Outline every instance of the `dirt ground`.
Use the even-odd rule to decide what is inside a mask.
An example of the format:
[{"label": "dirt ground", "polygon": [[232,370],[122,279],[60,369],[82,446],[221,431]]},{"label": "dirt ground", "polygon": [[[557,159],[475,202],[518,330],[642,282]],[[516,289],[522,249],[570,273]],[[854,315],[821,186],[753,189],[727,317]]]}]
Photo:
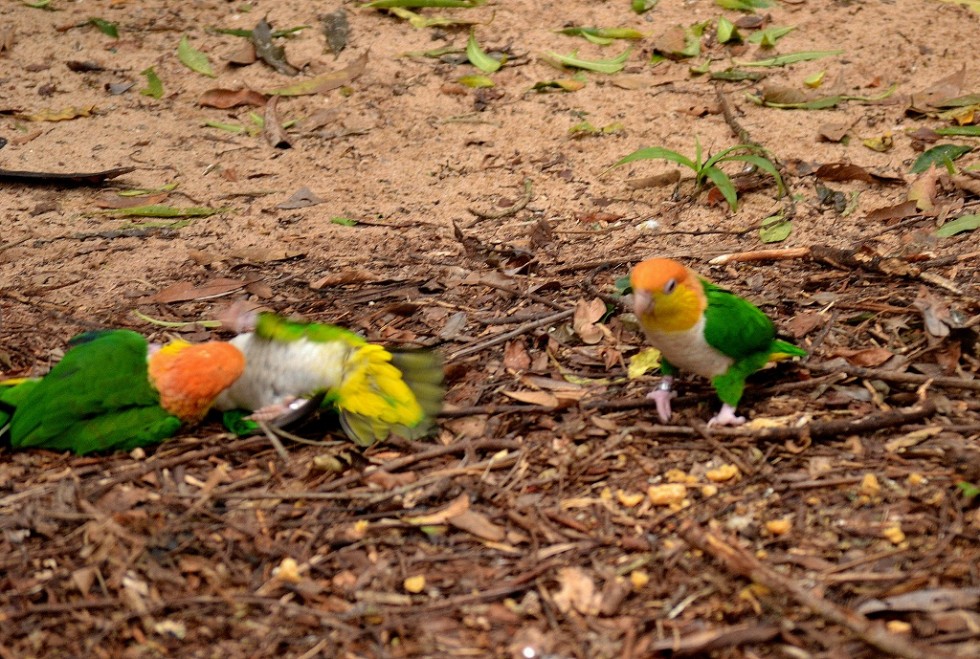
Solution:
[{"label": "dirt ground", "polygon": [[[0,376],[43,375],[75,333],[95,327],[130,327],[156,338],[175,331],[193,341],[230,335],[208,322],[235,299],[356,329],[375,341],[435,348],[447,356],[447,407],[433,438],[358,450],[347,442],[290,445],[287,465],[262,437],[233,438],[212,420],[152,450],[90,457],[0,449],[0,656],[361,657],[389,656],[618,657],[708,653],[714,656],[977,656],[980,652],[980,509],[957,485],[980,483],[977,234],[938,237],[936,226],[977,209],[976,150],[955,162],[964,173],[909,173],[920,152],[938,142],[977,146],[976,137],[940,137],[926,130],[976,121],[943,117],[926,101],[980,92],[975,53],[980,15],[955,4],[921,0],[801,0],[777,2],[755,14],[726,10],[707,0],[666,0],[639,16],[626,0],[594,2],[494,0],[472,9],[416,9],[421,15],[473,19],[479,46],[507,58],[487,89],[458,82],[480,72],[465,60],[469,26],[422,27],[356,3],[52,1],[45,10],[7,1],[0,11],[0,169],[65,174],[134,168],[104,181],[0,178]],[[614,283],[647,256],[672,256],[758,303],[811,357],[753,377],[741,407],[752,422],[736,431],[705,430],[717,402],[706,382],[683,378],[671,426],[660,425],[644,395],[657,376],[627,377],[627,364],[644,346]],[[636,148],[662,146],[693,157],[697,140],[709,154],[746,141],[768,148],[789,189],[781,199],[768,176],[736,177],[742,190],[735,213],[713,192],[650,179],[676,169],[655,159],[606,170]],[[337,88],[259,106],[209,107],[201,98],[213,88],[269,91],[339,70]],[[299,74],[291,77],[262,62],[233,65],[248,40],[214,28],[252,29],[263,17],[276,29],[309,26],[277,42]],[[843,53],[781,67],[734,67],[767,74],[763,80],[719,81],[690,70],[707,62],[714,72],[776,55],[835,49]],[[767,51],[755,44],[719,44],[717,17],[795,28]],[[751,102],[763,90],[846,97],[829,110],[780,109]],[[547,52],[610,60],[631,46],[624,70],[610,74],[557,69],[544,60]],[[556,31],[567,26],[634,27],[644,39],[603,46]],[[684,46],[678,27],[709,20],[696,57],[651,64],[652,52]],[[222,210],[200,218],[133,217],[118,209],[127,203]],[[327,48],[321,17],[344,9],[351,33],[339,54]],[[216,78],[190,71],[176,55],[181,37],[211,60]],[[762,219],[780,214],[792,222],[792,234],[774,245],[759,240]],[[797,250],[795,258],[709,263],[716,256],[764,249]],[[257,127],[276,122],[287,123],[288,149]],[[532,90],[537,82],[584,81],[576,91]],[[142,93],[150,66],[163,84],[160,98]],[[341,440],[323,424],[298,430],[308,438]],[[118,39],[103,33],[92,17],[118,25]],[[405,54],[454,47],[441,58]],[[117,194],[134,188],[157,191],[135,199]]]}]

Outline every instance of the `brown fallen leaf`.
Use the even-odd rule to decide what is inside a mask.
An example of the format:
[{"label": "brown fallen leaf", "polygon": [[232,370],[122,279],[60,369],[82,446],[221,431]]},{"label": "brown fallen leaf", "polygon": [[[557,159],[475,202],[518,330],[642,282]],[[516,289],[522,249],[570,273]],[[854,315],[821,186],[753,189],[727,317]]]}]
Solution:
[{"label": "brown fallen leaf", "polygon": [[189,282],[179,282],[165,288],[146,299],[146,302],[167,303],[196,300],[211,299],[223,296],[242,289],[250,283],[260,278],[256,277],[249,280],[240,280],[225,278],[218,278],[210,281],[200,286],[195,286]]},{"label": "brown fallen leaf", "polygon": [[228,63],[240,66],[246,66],[255,63],[258,59],[254,44],[250,41],[242,41],[238,47],[225,56],[225,59]]},{"label": "brown fallen leaf", "polygon": [[894,355],[891,351],[882,347],[875,347],[864,349],[856,349],[838,348],[830,354],[834,357],[842,357],[854,366],[869,367],[877,367],[889,360]]},{"label": "brown fallen leaf", "polygon": [[589,301],[580,299],[577,303],[573,319],[573,328],[585,344],[595,344],[601,341],[604,332],[596,325],[606,312],[606,305],[599,297]]},{"label": "brown fallen leaf", "polygon": [[90,105],[88,106],[71,106],[57,110],[46,109],[35,113],[19,113],[14,115],[16,118],[28,121],[45,122],[56,122],[91,116],[97,106]]},{"label": "brown fallen leaf", "polygon": [[933,293],[923,286],[919,290],[917,297],[913,302],[913,306],[921,312],[926,330],[932,336],[941,338],[949,335],[952,327],[960,327],[963,323],[958,323],[953,319],[951,310],[947,301]]},{"label": "brown fallen leaf", "polygon": [[531,359],[522,340],[515,340],[507,343],[505,347],[503,364],[505,368],[516,371],[520,371],[527,370],[531,364]]},{"label": "brown fallen leaf", "polygon": [[479,538],[493,542],[500,542],[504,540],[506,536],[506,532],[504,528],[494,523],[484,514],[470,509],[451,517],[447,520],[450,525],[467,532]]},{"label": "brown fallen leaf", "polygon": [[268,94],[284,96],[308,95],[322,93],[350,83],[365,71],[368,60],[368,54],[366,53],[353,61],[346,68],[329,72],[290,86],[269,91]]},{"label": "brown fallen leaf", "polygon": [[944,101],[961,96],[963,91],[966,73],[966,67],[964,63],[959,70],[939,80],[929,87],[911,95],[909,111],[921,114],[925,114],[941,107]]},{"label": "brown fallen leaf", "polygon": [[901,220],[916,215],[921,214],[915,201],[906,201],[898,204],[873,210],[868,213],[865,219],[872,222],[883,222],[888,223],[895,220]]},{"label": "brown fallen leaf", "polygon": [[203,93],[198,100],[198,105],[222,109],[226,109],[242,105],[250,105],[260,107],[265,106],[269,97],[257,91],[248,88],[234,89],[214,88]]},{"label": "brown fallen leaf", "polygon": [[377,275],[367,270],[358,268],[349,268],[325,276],[311,283],[310,288],[314,290],[319,290],[331,286],[343,285],[347,284],[371,282],[378,279]]},{"label": "brown fallen leaf", "polygon": [[931,163],[927,171],[918,176],[911,184],[907,193],[907,200],[915,202],[917,210],[926,211],[931,211],[934,207],[934,201],[937,194],[938,182],[940,172],[936,169],[935,163]]},{"label": "brown fallen leaf", "polygon": [[505,395],[520,402],[536,405],[543,407],[554,409],[559,406],[559,400],[555,395],[544,391],[505,391],[500,392]]},{"label": "brown fallen leaf", "polygon": [[664,173],[647,177],[627,180],[626,185],[633,189],[643,189],[655,187],[663,187],[677,183],[681,178],[681,174],[680,170],[675,169]]},{"label": "brown fallen leaf", "polygon": [[815,172],[815,176],[823,180],[834,181],[845,181],[856,180],[871,183],[873,179],[869,172],[862,167],[849,163],[842,162],[821,165]]},{"label": "brown fallen leaf", "polygon": [[26,183],[69,185],[83,185],[98,184],[136,170],[136,167],[121,167],[95,172],[69,173],[62,173],[0,169],[0,180],[5,179]]},{"label": "brown fallen leaf", "polygon": [[624,216],[620,214],[603,211],[593,211],[591,212],[583,213],[576,215],[576,220],[582,223],[588,224],[597,223],[604,223],[615,222],[623,218]]},{"label": "brown fallen leaf", "polygon": [[980,179],[966,174],[959,174],[951,177],[951,180],[954,185],[961,190],[975,195],[980,196]]},{"label": "brown fallen leaf", "polygon": [[818,129],[819,136],[827,141],[837,143],[842,141],[854,124],[852,123],[827,123],[821,125]]},{"label": "brown fallen leaf", "polygon": [[408,517],[403,520],[407,523],[416,526],[426,526],[443,524],[469,510],[470,506],[469,496],[465,491],[443,508],[443,509],[427,515],[415,517]]},{"label": "brown fallen leaf", "polygon": [[807,335],[815,329],[824,325],[828,320],[827,316],[823,315],[818,312],[811,311],[799,314],[792,318],[786,325],[786,331],[794,338],[798,339]]},{"label": "brown fallen leaf", "polygon": [[296,259],[305,258],[305,252],[287,250],[279,247],[267,248],[255,247],[257,248],[241,248],[228,252],[229,257],[240,259],[248,263],[257,264]]},{"label": "brown fallen leaf", "polygon": [[683,55],[680,54],[686,46],[686,34],[685,29],[681,26],[673,26],[668,28],[658,36],[653,39],[652,47],[654,51],[670,59],[682,59]]},{"label": "brown fallen leaf", "polygon": [[265,106],[263,133],[268,143],[275,148],[283,149],[292,147],[292,143],[280,121],[277,108],[279,97],[272,97]]}]

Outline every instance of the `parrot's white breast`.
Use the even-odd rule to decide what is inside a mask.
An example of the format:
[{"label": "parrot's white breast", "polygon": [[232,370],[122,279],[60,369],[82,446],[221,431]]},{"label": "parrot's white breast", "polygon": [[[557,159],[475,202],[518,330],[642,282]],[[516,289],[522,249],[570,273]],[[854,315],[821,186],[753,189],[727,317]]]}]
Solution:
[{"label": "parrot's white breast", "polygon": [[727,371],[735,361],[709,345],[704,338],[705,319],[702,317],[695,325],[686,331],[670,332],[644,330],[651,345],[660,350],[664,357],[680,370],[694,373],[710,379]]},{"label": "parrot's white breast", "polygon": [[240,349],[245,357],[246,365],[243,375],[219,396],[214,405],[219,410],[239,409],[254,410],[281,403],[286,399],[310,396],[317,392],[338,386],[342,381],[345,363],[353,348],[343,341],[315,342],[304,339],[286,342],[274,341],[258,338],[251,332],[233,338],[230,343]]}]

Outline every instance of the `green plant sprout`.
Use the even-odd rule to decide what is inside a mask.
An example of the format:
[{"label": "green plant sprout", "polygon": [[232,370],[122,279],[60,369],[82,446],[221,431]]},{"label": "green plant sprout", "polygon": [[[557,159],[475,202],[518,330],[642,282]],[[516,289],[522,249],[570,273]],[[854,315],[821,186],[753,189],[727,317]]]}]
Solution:
[{"label": "green plant sprout", "polygon": [[700,141],[696,138],[695,156],[693,160],[677,152],[661,147],[642,148],[626,156],[614,164],[609,169],[640,160],[659,159],[670,161],[687,167],[695,173],[695,195],[701,191],[708,180],[716,186],[733,212],[737,210],[737,190],[729,175],[719,168],[720,163],[736,161],[748,163],[770,175],[775,179],[780,197],[785,193],[785,187],[781,177],[767,150],[760,146],[747,144],[740,144],[727,148],[704,160]]}]

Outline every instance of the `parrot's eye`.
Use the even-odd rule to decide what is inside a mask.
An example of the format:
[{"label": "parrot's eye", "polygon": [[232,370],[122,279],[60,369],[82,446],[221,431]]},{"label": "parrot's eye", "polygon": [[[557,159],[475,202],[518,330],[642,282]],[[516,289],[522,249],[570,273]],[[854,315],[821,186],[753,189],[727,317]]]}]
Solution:
[{"label": "parrot's eye", "polygon": [[675,288],[677,283],[675,279],[669,279],[665,284],[663,288],[664,294],[671,294]]}]

